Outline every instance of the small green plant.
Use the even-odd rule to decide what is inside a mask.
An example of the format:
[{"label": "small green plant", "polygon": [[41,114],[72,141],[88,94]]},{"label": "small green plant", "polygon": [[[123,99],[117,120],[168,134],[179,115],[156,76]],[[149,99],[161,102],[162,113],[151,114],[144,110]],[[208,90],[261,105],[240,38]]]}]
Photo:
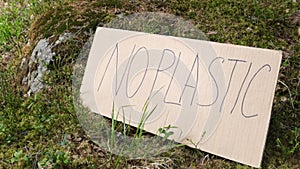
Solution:
[{"label": "small green plant", "polygon": [[20,166],[28,164],[29,160],[29,159],[25,154],[23,151],[24,150],[18,150],[20,151],[16,151],[13,155],[13,156],[10,161],[12,163],[18,163],[19,167]]},{"label": "small green plant", "polygon": [[38,166],[41,168],[61,168],[69,165],[70,164],[70,160],[69,153],[67,152],[62,151],[58,150],[54,152],[55,151],[51,150],[49,152],[45,154],[44,158],[40,161],[38,162]]},{"label": "small green plant", "polygon": [[148,120],[155,110],[157,106],[156,106],[151,110],[149,111],[151,112],[148,112],[149,106],[149,100],[148,98],[144,105],[142,109],[142,118],[141,118],[137,128],[136,132],[134,136],[134,138],[138,138],[139,142],[142,137],[142,136],[144,129],[146,121]]},{"label": "small green plant", "polygon": [[172,131],[168,131],[171,129],[176,128],[178,127],[174,126],[168,125],[168,126],[161,128],[158,129],[158,135],[163,137],[163,139],[164,141],[168,139],[168,138],[174,134],[174,132]]},{"label": "small green plant", "polygon": [[[147,158],[145,157],[156,155],[156,153],[160,153],[160,147],[156,147],[162,144],[166,144],[164,150],[164,151],[174,146],[176,143],[167,140],[175,133],[170,130],[176,127],[170,125],[158,129],[158,136],[145,132],[144,128],[147,121],[155,111],[156,106],[149,111],[149,98],[144,104],[142,108],[142,114],[139,122],[136,127],[130,126],[130,122],[126,124],[124,113],[124,106],[120,109],[123,114],[123,122],[117,121],[120,112],[118,111],[116,114],[116,109],[113,103],[112,109],[111,120],[103,119],[103,118],[96,122],[99,126],[100,133],[96,134],[102,138],[102,142],[96,139],[96,143],[107,148],[110,154],[110,159],[116,157],[114,160],[114,165],[117,165],[124,156],[127,156],[131,158]],[[106,131],[105,133],[101,133],[102,131]],[[107,142],[107,145],[104,143]]]},{"label": "small green plant", "polygon": [[279,138],[276,139],[277,147],[279,147],[284,157],[286,158],[290,156],[295,153],[295,152],[300,150],[300,140],[299,142],[300,134],[300,128],[296,128],[290,132],[292,132],[292,137],[288,143],[288,145],[287,146],[284,142],[283,144]]}]

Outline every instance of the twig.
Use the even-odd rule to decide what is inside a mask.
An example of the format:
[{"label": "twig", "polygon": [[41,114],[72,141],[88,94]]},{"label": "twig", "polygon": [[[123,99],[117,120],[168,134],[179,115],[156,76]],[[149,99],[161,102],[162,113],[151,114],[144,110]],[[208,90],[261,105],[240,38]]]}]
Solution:
[{"label": "twig", "polygon": [[290,96],[291,104],[293,109],[295,109],[294,104],[294,103],[291,92],[289,88],[285,83],[280,80],[277,81],[279,82],[286,87]]},{"label": "twig", "polygon": [[205,163],[206,159],[209,160],[209,154],[208,154],[206,155],[205,156],[205,157],[201,159],[201,165],[204,165],[204,161]]}]

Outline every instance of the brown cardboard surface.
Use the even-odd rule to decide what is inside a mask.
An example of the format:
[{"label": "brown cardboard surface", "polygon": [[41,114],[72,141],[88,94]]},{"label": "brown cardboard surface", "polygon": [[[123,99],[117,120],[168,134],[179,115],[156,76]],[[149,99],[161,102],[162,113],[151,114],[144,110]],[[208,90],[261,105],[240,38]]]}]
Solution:
[{"label": "brown cardboard surface", "polygon": [[281,51],[277,51],[197,40],[157,35],[128,31],[105,28],[97,28],[81,87],[81,97],[85,105],[95,112],[107,117],[111,117],[113,105],[120,114],[117,119],[137,127],[143,114],[142,109],[145,103],[149,102],[148,112],[155,109],[145,124],[145,129],[152,133],[157,134],[159,128],[170,125],[177,127],[171,130],[175,133],[169,138],[193,147],[195,143],[199,149],[239,162],[256,167],[260,166],[268,129],[273,99],[282,55]]}]

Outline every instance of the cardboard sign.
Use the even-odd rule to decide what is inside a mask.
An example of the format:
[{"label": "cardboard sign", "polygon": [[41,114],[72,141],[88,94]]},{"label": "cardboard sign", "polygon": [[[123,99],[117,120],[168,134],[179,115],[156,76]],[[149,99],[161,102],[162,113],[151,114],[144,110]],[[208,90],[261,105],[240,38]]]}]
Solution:
[{"label": "cardboard sign", "polygon": [[156,134],[159,128],[167,126],[176,126],[173,130],[174,134],[169,138],[193,147],[197,145],[199,149],[236,161],[259,168],[261,162],[268,129],[272,105],[282,53],[278,51],[239,46],[198,40],[181,38],[105,28],[98,28],[96,32],[88,60],[81,88],[81,97],[85,105],[92,111],[111,118],[113,106],[122,113],[118,116],[118,120],[137,127],[143,115],[142,109],[145,103],[149,103],[149,110],[154,110],[145,123],[145,130],[152,133]]}]

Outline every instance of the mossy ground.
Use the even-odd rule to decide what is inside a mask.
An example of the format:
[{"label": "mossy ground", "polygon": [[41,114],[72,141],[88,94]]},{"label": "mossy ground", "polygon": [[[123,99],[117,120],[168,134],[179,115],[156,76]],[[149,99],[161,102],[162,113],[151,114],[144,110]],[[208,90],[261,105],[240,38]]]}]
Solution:
[{"label": "mossy ground", "polygon": [[[269,132],[262,164],[262,168],[300,168],[300,100],[300,36],[298,32],[299,21],[295,22],[296,13],[300,6],[299,2],[287,1],[255,1],[241,0],[237,1],[229,0],[207,0],[203,1],[193,0],[135,0],[131,1],[119,0],[105,0],[93,1],[82,0],[38,1],[34,0],[22,1],[9,1],[6,7],[0,9],[0,52],[2,56],[0,62],[0,168],[37,168],[41,166],[48,168],[135,168],[133,166],[155,168],[250,168],[212,155],[186,147],[175,148],[150,160],[129,160],[123,157],[112,156],[95,145],[85,134],[79,125],[73,105],[71,86],[72,67],[82,46],[96,28],[108,22],[118,14],[130,14],[138,12],[163,12],[181,16],[195,25],[201,30],[206,33],[211,41],[280,50],[284,52],[273,108]],[[34,96],[26,96],[26,92],[20,83],[20,78],[27,72],[18,68],[21,58],[28,57],[38,40],[52,36],[57,37],[64,32],[71,32],[78,35],[54,50],[57,54],[55,60],[48,66],[52,72],[44,78],[47,87]]]}]

